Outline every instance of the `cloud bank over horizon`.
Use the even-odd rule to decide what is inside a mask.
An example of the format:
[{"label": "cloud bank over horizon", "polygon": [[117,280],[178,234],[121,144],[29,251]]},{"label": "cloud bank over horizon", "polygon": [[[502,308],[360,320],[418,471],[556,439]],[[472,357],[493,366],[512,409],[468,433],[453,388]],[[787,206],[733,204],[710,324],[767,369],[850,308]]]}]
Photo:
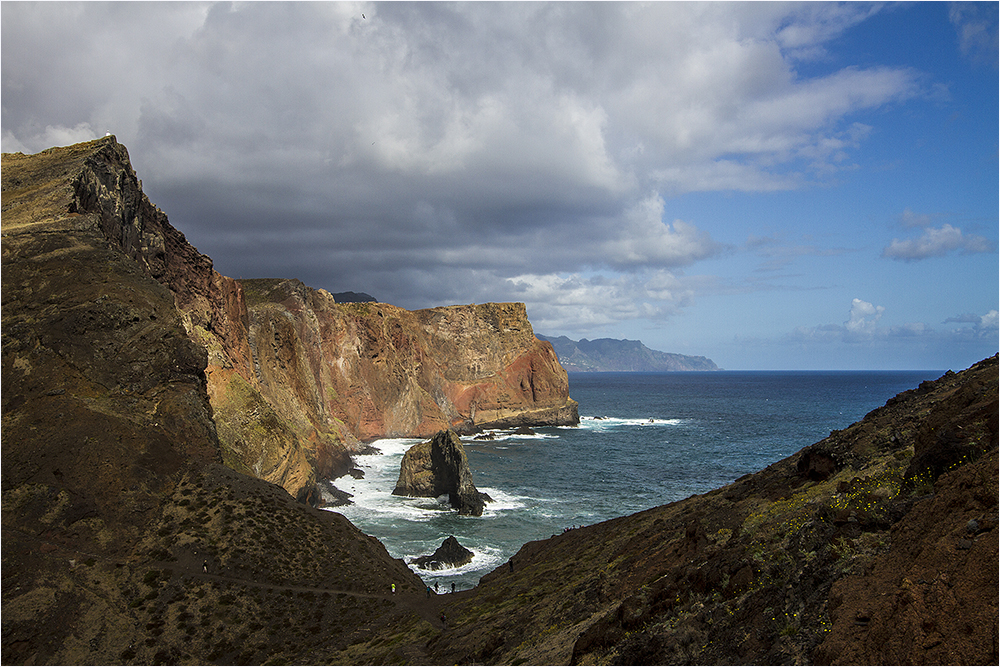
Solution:
[{"label": "cloud bank over horizon", "polygon": [[[512,299],[526,302],[535,329],[541,333],[639,338],[660,350],[726,355],[733,332],[778,342],[805,325],[790,315],[835,322],[845,300],[885,303],[884,317],[936,323],[973,311],[984,317],[996,308],[996,284],[942,312],[899,288],[865,291],[863,278],[844,278],[862,262],[881,266],[874,282],[914,281],[882,274],[962,258],[984,279],[996,280],[996,148],[970,143],[991,113],[996,133],[996,70],[983,55],[995,51],[996,7],[911,8],[855,3],[7,3],[3,3],[3,150],[31,152],[114,133],[128,148],[149,197],[223,273],[236,277],[285,276],[333,291],[363,291],[406,308]],[[953,134],[937,152],[951,151],[941,170],[978,159],[987,169],[975,180],[962,175],[964,210],[912,184],[934,124]],[[913,52],[928,48],[925,37],[882,59],[874,47],[885,31],[913,25],[949,48],[947,72]],[[767,351],[753,365],[773,365],[777,358]],[[881,320],[858,315],[862,330]]]}]

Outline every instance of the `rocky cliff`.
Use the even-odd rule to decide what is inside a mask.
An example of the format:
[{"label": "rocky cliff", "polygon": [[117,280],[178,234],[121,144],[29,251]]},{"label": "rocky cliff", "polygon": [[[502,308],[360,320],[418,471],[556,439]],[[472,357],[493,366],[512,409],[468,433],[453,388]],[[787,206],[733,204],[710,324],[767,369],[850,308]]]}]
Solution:
[{"label": "rocky cliff", "polygon": [[[40,216],[81,216],[93,221],[112,255],[168,290],[185,329],[202,366],[224,462],[232,468],[280,485],[301,502],[317,503],[316,479],[341,476],[351,467],[350,454],[360,449],[362,441],[384,436],[428,436],[445,427],[468,431],[484,426],[577,423],[576,404],[568,397],[568,380],[550,345],[535,338],[522,304],[490,304],[442,308],[413,312],[380,303],[340,304],[325,290],[314,290],[293,279],[236,281],[216,273],[209,258],[197,252],[143,193],[124,147],[110,137],[33,156],[4,156],[5,203],[13,197],[29,198]],[[39,201],[35,183],[38,170],[57,194]]]},{"label": "rocky cliff", "polygon": [[391,580],[403,591],[422,592],[421,581],[374,539],[364,535],[341,516],[307,507],[273,484],[231,470],[220,463],[227,455],[217,431],[205,371],[214,355],[189,337],[191,328],[214,331],[212,340],[227,345],[224,369],[234,373],[251,359],[238,285],[213,273],[208,259],[196,254],[140,194],[123,149],[111,139],[31,155],[2,156],[2,607],[2,661],[6,664],[176,664],[201,661],[257,663],[276,653],[259,649],[270,627],[288,622],[282,635],[299,644],[308,643],[322,625],[344,648],[364,632],[363,625],[401,613],[382,595]]},{"label": "rocky cliff", "polygon": [[577,424],[576,404],[568,395],[568,379],[550,345],[535,338],[523,304],[505,303],[445,307],[411,312],[388,304],[370,302],[339,304],[325,290],[314,290],[295,280],[241,280],[248,306],[251,342],[263,391],[274,406],[289,406],[288,411],[310,416],[310,422],[363,441],[379,437],[428,437],[447,427],[468,433],[480,428],[528,424]]}]

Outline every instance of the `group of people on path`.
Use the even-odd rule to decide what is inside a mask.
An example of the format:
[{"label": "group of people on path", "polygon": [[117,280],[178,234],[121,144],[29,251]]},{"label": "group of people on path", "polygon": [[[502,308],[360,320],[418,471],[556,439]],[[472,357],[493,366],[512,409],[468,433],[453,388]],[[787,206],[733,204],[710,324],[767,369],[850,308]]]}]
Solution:
[{"label": "group of people on path", "polygon": [[[432,590],[430,585],[426,585],[426,594],[429,599],[431,596]],[[439,582],[434,582],[434,594],[439,594]],[[451,593],[456,593],[456,585],[453,581],[451,584]]]}]

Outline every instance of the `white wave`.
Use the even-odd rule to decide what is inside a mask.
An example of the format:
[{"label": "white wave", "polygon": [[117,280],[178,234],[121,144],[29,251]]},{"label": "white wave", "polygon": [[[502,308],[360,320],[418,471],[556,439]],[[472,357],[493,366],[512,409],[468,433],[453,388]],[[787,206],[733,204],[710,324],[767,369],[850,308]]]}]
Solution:
[{"label": "white wave", "polygon": [[674,418],[624,418],[605,416],[582,416],[580,423],[580,427],[600,430],[622,426],[631,427],[662,426],[674,426],[683,424],[687,420]]},{"label": "white wave", "polygon": [[509,494],[499,489],[490,487],[485,487],[478,489],[489,495],[494,501],[486,503],[484,515],[494,515],[501,511],[507,511],[521,509],[527,506],[532,499],[525,496],[520,496]]},{"label": "white wave", "polygon": [[[456,568],[445,568],[434,570],[420,568],[410,562],[418,557],[432,553],[437,547],[435,546],[423,554],[407,554],[403,558],[412,571],[426,579],[438,579],[446,577],[454,577],[473,572],[488,571],[494,569],[505,560],[502,550],[489,546],[474,546],[466,548],[473,552],[473,557],[470,563]],[[461,545],[461,538],[458,539]]]},{"label": "white wave", "polygon": [[548,433],[542,433],[522,434],[509,431],[497,430],[485,430],[484,433],[492,436],[488,438],[478,438],[474,437],[462,439],[463,445],[487,445],[494,442],[517,440],[533,440],[558,439],[559,435]]},{"label": "white wave", "polygon": [[373,441],[369,444],[380,451],[380,454],[362,455],[355,455],[354,458],[364,460],[386,456],[393,456],[397,455],[401,456],[412,446],[423,441],[422,439],[410,438],[386,438]]}]

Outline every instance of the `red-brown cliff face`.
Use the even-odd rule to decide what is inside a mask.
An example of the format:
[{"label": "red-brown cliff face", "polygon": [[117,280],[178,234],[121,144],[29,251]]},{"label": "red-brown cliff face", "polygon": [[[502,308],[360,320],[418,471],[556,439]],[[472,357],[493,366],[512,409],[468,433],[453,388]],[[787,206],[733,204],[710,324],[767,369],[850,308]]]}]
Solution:
[{"label": "red-brown cliff face", "polygon": [[314,290],[295,280],[234,280],[215,272],[211,259],[197,251],[142,192],[125,148],[110,137],[90,143],[72,183],[71,213],[97,214],[105,238],[138,264],[141,272],[169,288],[189,337],[208,351],[207,386],[225,462],[232,468],[280,485],[301,501],[316,502],[316,479],[340,476],[351,467],[350,452],[359,450],[360,442],[384,436],[428,436],[445,428],[472,430],[479,427],[530,424],[571,424],[577,421],[576,403],[568,397],[568,378],[549,343],[536,340],[522,304],[491,304],[438,308],[412,312],[386,304],[338,304],[326,290]]},{"label": "red-brown cliff face", "polygon": [[274,405],[309,417],[312,422],[350,442],[352,436],[364,441],[378,437],[429,436],[447,427],[462,430],[518,424],[572,424],[577,422],[576,404],[568,395],[568,379],[549,344],[535,338],[522,303],[458,306],[412,311],[381,303],[339,304],[325,290],[313,290],[291,279],[242,281],[249,305],[251,345],[259,362],[262,390]]}]

